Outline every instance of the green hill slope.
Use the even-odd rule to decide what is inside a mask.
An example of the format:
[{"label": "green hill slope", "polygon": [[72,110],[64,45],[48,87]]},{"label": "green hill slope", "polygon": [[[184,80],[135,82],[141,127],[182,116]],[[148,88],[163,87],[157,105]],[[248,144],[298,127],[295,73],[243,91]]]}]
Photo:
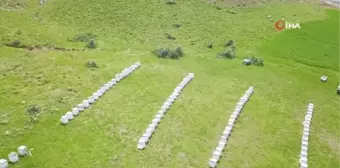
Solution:
[{"label": "green hill slope", "polygon": [[[20,162],[10,167],[67,168],[81,167],[86,168],[104,168],[108,167],[127,168],[201,168],[205,167],[238,100],[250,85],[255,86],[255,92],[238,119],[227,147],[218,167],[251,168],[284,168],[297,167],[301,145],[302,123],[309,101],[316,105],[310,133],[308,164],[310,168],[329,167],[339,167],[339,96],[335,94],[339,76],[339,19],[339,10],[327,10],[314,4],[300,3],[268,3],[251,6],[233,6],[217,4],[209,4],[204,1],[190,0],[177,1],[177,5],[166,5],[165,1],[97,0],[49,0],[45,5],[37,5],[38,1],[29,0],[17,10],[0,10],[0,38],[3,44],[11,43],[17,40],[23,45],[36,47],[32,50],[2,46],[0,50],[0,142],[0,158],[6,158],[9,152],[15,151],[18,146],[24,144],[34,149],[32,157],[20,158]],[[122,69],[130,65],[136,61],[141,61],[142,67],[109,91],[104,97],[65,127],[60,125],[59,120],[62,115],[90,95]],[[137,141],[163,102],[184,76],[190,72],[195,72],[195,79],[183,91],[157,129],[145,151],[136,150]],[[181,46],[185,54],[183,58],[177,60],[157,59],[150,51],[163,46]],[[277,32],[274,28],[274,21],[283,17],[287,20],[300,21],[304,27],[300,30]],[[236,58],[232,60],[217,59],[215,55],[225,49],[224,44],[231,39],[236,41]],[[88,33],[94,34],[98,48],[83,50],[87,42],[73,42],[74,39]],[[241,65],[242,59],[250,54],[264,58],[265,67],[247,66]],[[38,104],[42,109],[37,123],[32,123],[25,112],[27,105]],[[99,65],[99,69],[91,70],[85,66],[88,60],[94,60]],[[323,75],[329,76],[328,83],[320,83],[319,78]],[[165,33],[168,33],[177,40],[167,40]],[[213,49],[205,46],[213,41]],[[272,15],[273,21],[269,20],[268,15]],[[57,50],[54,47],[65,48]]]}]

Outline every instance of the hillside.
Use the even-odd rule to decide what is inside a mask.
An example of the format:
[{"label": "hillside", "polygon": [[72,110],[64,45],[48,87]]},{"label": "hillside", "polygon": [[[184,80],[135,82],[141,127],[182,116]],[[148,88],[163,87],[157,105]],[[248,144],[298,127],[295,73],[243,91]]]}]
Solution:
[{"label": "hillside", "polygon": [[[326,8],[313,1],[304,2],[284,1],[268,1],[264,3],[236,3],[229,1],[210,3],[194,0],[179,0],[172,6],[161,0],[140,1],[122,0],[49,0],[40,6],[38,1],[28,0],[0,1],[0,40],[0,159],[4,158],[22,144],[34,149],[31,156],[20,158],[19,162],[8,167],[67,168],[103,168],[107,167],[128,168],[205,168],[237,102],[249,86],[254,86],[254,93],[240,114],[218,167],[251,168],[283,168],[298,166],[301,145],[302,123],[310,102],[315,105],[309,140],[308,168],[339,167],[339,120],[339,95],[335,94],[339,81],[339,10]],[[60,117],[89,96],[123,69],[138,61],[142,66],[109,91],[98,101],[65,126],[60,124]],[[163,103],[182,79],[190,72],[195,73],[195,78],[184,89],[160,123],[147,148],[142,151],[136,149],[138,140]],[[181,46],[185,55],[179,59],[159,59],[151,51],[164,47],[175,48]],[[274,28],[275,21],[282,19],[301,23],[301,29],[278,31]],[[216,56],[225,50],[225,43],[232,39],[236,46],[236,57],[232,59],[221,59]],[[242,66],[242,60],[249,55],[264,59],[264,66]],[[26,109],[33,105],[40,107],[39,116],[32,121]],[[89,68],[85,65],[90,60],[95,61],[99,68]],[[327,75],[329,79],[326,83],[319,82],[322,75]],[[92,38],[95,43],[94,49],[87,48]]]}]

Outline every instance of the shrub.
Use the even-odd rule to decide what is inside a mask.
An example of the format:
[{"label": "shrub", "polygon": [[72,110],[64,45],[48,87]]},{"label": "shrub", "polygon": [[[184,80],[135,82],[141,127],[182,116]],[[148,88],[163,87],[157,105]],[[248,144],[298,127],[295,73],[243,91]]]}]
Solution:
[{"label": "shrub", "polygon": [[166,4],[171,5],[175,5],[176,3],[176,1],[174,0],[167,0]]},{"label": "shrub", "polygon": [[2,115],[0,118],[0,125],[7,125],[9,123],[9,119],[7,115]]},{"label": "shrub", "polygon": [[6,46],[17,48],[25,48],[25,44],[24,46],[19,40],[14,40],[14,41],[7,43],[5,43],[5,47]]},{"label": "shrub", "polygon": [[41,109],[38,105],[34,104],[33,105],[29,105],[26,110],[26,113],[30,115],[36,115],[40,114],[41,110]]},{"label": "shrub", "polygon": [[211,44],[207,45],[207,47],[212,49],[213,47],[214,46],[210,43]]},{"label": "shrub", "polygon": [[95,49],[96,48],[96,44],[94,40],[95,39],[91,39],[87,45],[85,46],[90,49]]},{"label": "shrub", "polygon": [[86,66],[89,68],[98,68],[98,66],[96,62],[92,60],[91,60],[87,62]]},{"label": "shrub", "polygon": [[96,38],[96,35],[95,35],[91,33],[87,33],[83,34],[78,34],[74,37],[73,38],[73,39],[67,41],[78,42],[90,42],[91,40]]},{"label": "shrub", "polygon": [[176,38],[167,33],[165,33],[167,39],[174,40],[176,40]]},{"label": "shrub", "polygon": [[232,59],[236,57],[236,54],[234,49],[230,47],[229,47],[223,52],[218,54],[218,56],[223,58]]},{"label": "shrub", "polygon": [[181,47],[178,47],[174,50],[172,50],[168,48],[161,48],[153,51],[152,53],[156,55],[159,58],[166,58],[175,59],[179,59],[179,58],[184,56],[184,53]]},{"label": "shrub", "polygon": [[181,26],[181,24],[174,24],[173,26],[177,28],[180,28]]},{"label": "shrub", "polygon": [[30,122],[34,123],[38,122],[38,117],[40,116],[41,112],[41,108],[37,105],[33,104],[35,105],[31,105],[27,107],[26,112],[27,113],[30,120]]},{"label": "shrub", "polygon": [[12,46],[15,47],[21,46],[20,45],[21,42],[18,40],[16,40],[12,42]]},{"label": "shrub", "polygon": [[225,43],[225,47],[235,46],[234,45],[234,41],[233,40],[229,40],[229,41]]},{"label": "shrub", "polygon": [[169,58],[174,59],[178,59],[184,55],[183,51],[182,51],[181,47],[177,47],[176,49],[172,51],[170,50],[169,54],[168,52]]},{"label": "shrub", "polygon": [[161,49],[154,50],[153,53],[159,58],[167,58],[169,53],[169,49],[167,48],[159,48]]}]

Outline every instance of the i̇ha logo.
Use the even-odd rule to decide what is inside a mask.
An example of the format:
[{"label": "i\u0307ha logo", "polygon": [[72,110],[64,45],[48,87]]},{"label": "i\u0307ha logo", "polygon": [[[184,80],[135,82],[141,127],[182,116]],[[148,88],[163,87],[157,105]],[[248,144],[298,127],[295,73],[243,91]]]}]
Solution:
[{"label": "i\u0307ha logo", "polygon": [[301,29],[301,27],[299,23],[297,23],[287,22],[283,20],[280,20],[276,22],[275,25],[275,26],[277,30],[290,29]]}]

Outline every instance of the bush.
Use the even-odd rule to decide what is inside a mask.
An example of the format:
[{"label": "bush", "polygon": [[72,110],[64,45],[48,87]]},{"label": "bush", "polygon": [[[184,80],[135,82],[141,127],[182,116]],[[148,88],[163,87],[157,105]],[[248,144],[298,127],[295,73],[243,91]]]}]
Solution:
[{"label": "bush", "polygon": [[225,47],[229,47],[234,46],[234,41],[233,40],[229,40],[229,41],[225,43]]},{"label": "bush", "polygon": [[207,45],[207,47],[212,49],[213,47],[214,46],[210,43],[211,44]]},{"label": "bush", "polygon": [[159,48],[161,49],[154,50],[153,53],[154,54],[159,58],[167,58],[169,51],[169,49],[167,48]]},{"label": "bush", "polygon": [[89,68],[98,68],[98,66],[95,61],[91,60],[87,62],[86,66]]},{"label": "bush", "polygon": [[41,108],[37,105],[33,104],[35,105],[31,105],[27,107],[26,112],[27,113],[30,120],[30,122],[34,123],[38,122],[38,117],[40,116],[41,112]]},{"label": "bush", "polygon": [[96,48],[96,44],[94,40],[95,39],[91,39],[87,45],[85,46],[90,49],[95,49]]},{"label": "bush", "polygon": [[176,38],[167,33],[165,33],[167,39],[174,40],[176,40]]},{"label": "bush", "polygon": [[166,4],[171,5],[175,5],[176,3],[176,1],[174,0],[167,0]]},{"label": "bush", "polygon": [[236,54],[233,48],[230,47],[228,48],[223,52],[218,54],[218,56],[223,58],[232,59],[236,57]]},{"label": "bush", "polygon": [[174,24],[173,26],[177,28],[180,28],[181,26],[181,24]]},{"label": "bush", "polygon": [[0,125],[7,125],[9,123],[9,119],[7,115],[2,115],[0,118]]},{"label": "bush", "polygon": [[25,44],[24,46],[19,40],[15,40],[9,43],[5,43],[6,46],[17,48],[25,48]]},{"label": "bush", "polygon": [[181,47],[177,47],[176,49],[172,51],[170,49],[169,56],[171,59],[178,59],[184,55],[183,50],[182,51]]},{"label": "bush", "polygon": [[172,50],[168,48],[161,48],[153,51],[152,53],[156,55],[159,58],[166,58],[175,59],[179,59],[179,58],[184,56],[184,53],[181,47],[178,47],[174,50]]},{"label": "bush", "polygon": [[87,33],[83,34],[78,34],[74,37],[73,38],[73,39],[67,41],[78,42],[90,42],[91,40],[96,38],[96,35],[95,35],[91,33]]},{"label": "bush", "polygon": [[30,115],[36,115],[40,114],[41,110],[41,109],[38,105],[34,104],[33,105],[29,105],[26,110],[26,113]]}]

